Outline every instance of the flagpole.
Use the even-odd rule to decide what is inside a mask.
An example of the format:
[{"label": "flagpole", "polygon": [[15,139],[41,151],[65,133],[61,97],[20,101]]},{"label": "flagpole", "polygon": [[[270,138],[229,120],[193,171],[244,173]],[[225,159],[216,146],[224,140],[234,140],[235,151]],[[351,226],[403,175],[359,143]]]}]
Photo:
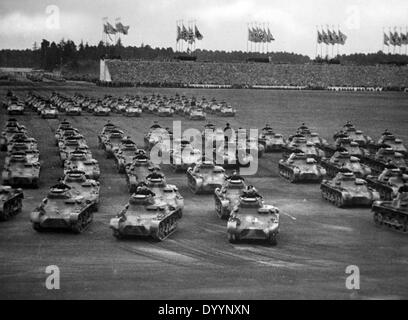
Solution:
[{"label": "flagpole", "polygon": [[408,26],[405,26],[405,55],[408,55],[407,49],[408,47]]},{"label": "flagpole", "polygon": [[318,53],[318,28],[316,24],[316,39],[315,54],[315,60],[317,59]]}]

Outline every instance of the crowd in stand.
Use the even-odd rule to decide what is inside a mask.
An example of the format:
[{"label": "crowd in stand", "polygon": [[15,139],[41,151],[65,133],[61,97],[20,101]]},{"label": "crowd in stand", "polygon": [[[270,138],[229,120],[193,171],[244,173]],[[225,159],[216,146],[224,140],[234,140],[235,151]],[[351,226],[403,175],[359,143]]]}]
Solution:
[{"label": "crowd in stand", "polygon": [[124,82],[143,85],[150,85],[154,84],[164,86],[169,85],[198,84],[208,85],[212,84],[221,85],[237,85],[246,87],[255,86],[302,86],[314,88],[324,88],[336,86],[343,87],[369,87],[402,88],[408,87],[408,66],[401,67],[388,65],[368,66],[332,65],[324,64],[282,64],[260,63],[222,63],[196,62],[192,63],[180,62],[136,61],[130,61],[110,60],[108,66],[113,82]]}]

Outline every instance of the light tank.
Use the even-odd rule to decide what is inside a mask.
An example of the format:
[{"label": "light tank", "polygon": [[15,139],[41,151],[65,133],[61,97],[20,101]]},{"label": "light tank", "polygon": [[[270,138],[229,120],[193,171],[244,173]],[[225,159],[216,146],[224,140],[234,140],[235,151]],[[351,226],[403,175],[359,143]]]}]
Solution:
[{"label": "light tank", "polygon": [[136,191],[130,198],[128,203],[115,218],[110,220],[110,227],[113,231],[113,235],[119,239],[130,236],[136,236],[151,237],[157,241],[163,241],[177,230],[177,224],[181,217],[181,212],[175,208],[164,203],[157,203],[151,194],[137,193]]},{"label": "light tank", "polygon": [[279,152],[283,150],[287,143],[282,134],[276,133],[274,132],[273,128],[268,125],[267,124],[264,128],[263,127],[259,136],[259,142],[264,145],[265,149],[265,152]]},{"label": "light tank", "polygon": [[21,212],[22,208],[22,200],[24,196],[22,189],[13,189],[12,187],[4,185],[0,185],[0,221],[5,221],[17,214]]},{"label": "light tank", "polygon": [[100,169],[99,164],[97,160],[92,158],[90,154],[79,149],[78,149],[71,153],[69,157],[64,163],[64,174],[71,170],[78,170],[83,171],[88,179],[99,180],[100,174]]},{"label": "light tank", "polygon": [[153,165],[145,154],[141,154],[133,157],[133,162],[125,167],[126,175],[126,179],[129,191],[131,193],[135,192],[139,183],[145,181],[146,177],[151,173],[153,169]]},{"label": "light tank", "polygon": [[75,196],[73,190],[67,184],[60,183],[50,188],[48,195],[35,210],[31,213],[30,218],[34,230],[40,232],[49,229],[66,229],[78,234],[81,233],[87,229],[93,220],[93,213],[95,210],[95,203],[92,201],[81,196]]},{"label": "light tank", "polygon": [[151,190],[155,195],[153,198],[156,203],[161,203],[163,202],[170,206],[174,207],[176,210],[180,211],[180,215],[184,207],[184,199],[179,192],[177,187],[174,185],[167,184],[164,175],[156,171],[154,171],[146,177],[145,181],[147,188]]},{"label": "light tank", "polygon": [[24,113],[24,104],[19,102],[11,102],[7,109],[7,113],[10,115],[23,115]]},{"label": "light tank", "polygon": [[246,189],[246,185],[244,179],[239,176],[232,176],[227,178],[224,184],[221,188],[216,188],[214,192],[215,204],[215,210],[217,214],[221,219],[225,219],[229,218],[231,213],[236,205],[237,206],[240,200],[240,196],[242,192]]},{"label": "light tank", "polygon": [[60,142],[59,147],[60,153],[59,151],[61,162],[61,164],[64,165],[64,162],[70,157],[71,153],[79,149],[86,148],[88,148],[86,141],[84,140],[82,136],[74,136],[67,139],[64,142]]},{"label": "light tank", "polygon": [[378,176],[368,176],[367,179],[368,186],[378,191],[382,200],[390,200],[396,197],[398,192],[399,188],[408,182],[408,175],[403,172],[398,168],[392,165],[387,165],[382,173]]},{"label": "light tank", "polygon": [[119,173],[125,173],[125,169],[127,165],[132,163],[134,157],[140,152],[144,152],[143,150],[139,149],[135,143],[132,140],[128,139],[123,139],[121,143],[118,148],[114,152],[114,159]]},{"label": "light tank", "polygon": [[110,133],[110,132],[114,131],[119,130],[115,125],[109,122],[107,122],[104,126],[101,131],[98,135],[98,139],[99,147],[103,149],[104,149],[104,147],[105,141]]},{"label": "light tank", "polygon": [[323,180],[320,187],[323,199],[328,201],[340,208],[358,206],[371,206],[373,202],[379,200],[380,196],[378,192],[368,186],[365,180],[358,178],[351,172],[345,169],[337,174],[333,180]]},{"label": "light tank", "polygon": [[40,162],[30,163],[24,153],[20,153],[11,155],[7,165],[4,169],[2,173],[3,184],[7,185],[16,186],[27,186],[35,188],[39,188],[40,168]]},{"label": "light tank", "polygon": [[374,175],[379,175],[384,169],[386,165],[393,165],[398,168],[407,169],[407,163],[402,154],[396,152],[390,147],[383,145],[374,155],[370,155],[363,158],[363,162],[369,166],[370,166]]},{"label": "light tank", "polygon": [[124,115],[128,117],[140,117],[142,113],[142,109],[136,106],[127,106],[124,112]]},{"label": "light tank", "polygon": [[333,177],[343,168],[347,169],[354,173],[358,178],[364,178],[371,174],[371,168],[365,165],[360,162],[359,158],[352,156],[345,150],[340,150],[336,152],[331,158],[323,158],[321,162],[322,167],[325,168],[328,177]]},{"label": "light tank", "polygon": [[380,226],[384,226],[407,233],[408,231],[408,185],[405,185],[399,188],[397,197],[390,201],[375,201],[372,207],[374,221],[376,225]]},{"label": "light tank", "polygon": [[122,131],[118,130],[114,130],[109,133],[106,139],[103,143],[106,156],[106,158],[113,158],[115,150],[117,150],[122,142],[123,138],[124,138],[124,134]]},{"label": "light tank", "polygon": [[326,171],[323,167],[319,165],[315,159],[303,153],[298,151],[299,152],[292,153],[289,158],[280,160],[278,166],[279,170],[279,174],[284,178],[288,180],[293,183],[298,182],[319,182],[326,176]]},{"label": "light tank", "polygon": [[273,206],[264,204],[262,198],[258,197],[247,196],[244,194],[241,195],[239,203],[232,212],[227,224],[227,229],[229,242],[234,243],[244,239],[266,239],[270,245],[277,245],[277,236],[279,232],[280,223],[279,220],[279,210]]},{"label": "light tank", "polygon": [[100,185],[97,181],[92,179],[88,179],[83,171],[77,170],[71,170],[67,171],[63,179],[62,178],[62,183],[69,186],[71,190],[72,195],[76,197],[81,195],[86,201],[90,201],[93,205],[92,209],[97,212],[99,205],[99,201]]},{"label": "light tank", "polygon": [[188,185],[192,192],[196,194],[201,194],[208,193],[212,194],[216,188],[220,188],[223,184],[225,180],[225,170],[220,166],[216,166],[213,162],[209,161],[202,161],[204,162],[197,163],[194,167],[190,167],[187,171],[187,175]]},{"label": "light tank", "polygon": [[93,114],[96,116],[109,116],[111,111],[112,110],[108,107],[103,105],[97,105],[93,110]]},{"label": "light tank", "polygon": [[188,117],[191,120],[205,120],[206,118],[206,113],[202,110],[204,109],[198,108],[194,108],[190,110]]}]

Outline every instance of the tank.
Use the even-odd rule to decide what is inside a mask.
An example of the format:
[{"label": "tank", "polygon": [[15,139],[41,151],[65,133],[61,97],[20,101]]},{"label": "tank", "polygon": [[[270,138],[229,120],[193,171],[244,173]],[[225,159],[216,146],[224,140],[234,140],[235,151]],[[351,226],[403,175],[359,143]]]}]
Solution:
[{"label": "tank", "polygon": [[128,117],[140,117],[142,112],[142,111],[139,107],[133,106],[128,106],[125,110],[124,114]]},{"label": "tank", "polygon": [[355,128],[350,128],[346,133],[352,141],[357,142],[360,147],[367,148],[368,146],[369,145],[373,143],[373,142],[372,138],[364,134],[363,131],[354,129]]},{"label": "tank", "polygon": [[24,134],[16,134],[9,142],[7,146],[7,150],[8,152],[17,151],[38,151],[38,145],[36,140],[27,136]]},{"label": "tank", "polygon": [[136,145],[132,140],[128,139],[123,139],[121,143],[118,148],[114,152],[114,159],[119,173],[125,173],[125,169],[127,165],[132,163],[134,157],[140,152],[144,152],[144,150],[138,149]]},{"label": "tank", "polygon": [[406,146],[404,145],[402,140],[398,138],[390,132],[387,130],[385,130],[380,138],[377,143],[372,143],[369,145],[369,149],[371,153],[376,153],[381,147],[383,148],[390,147],[396,152],[403,154],[406,159],[408,155],[408,154]]},{"label": "tank", "polygon": [[7,109],[7,113],[10,115],[23,115],[24,113],[24,104],[19,102],[11,102]]},{"label": "tank", "polygon": [[105,141],[108,137],[109,133],[113,131],[119,130],[115,125],[109,122],[107,122],[104,126],[101,131],[98,135],[98,139],[99,145],[100,148],[104,149],[105,145]]},{"label": "tank", "polygon": [[5,221],[9,219],[13,216],[21,212],[22,208],[22,200],[24,196],[22,189],[13,189],[12,187],[4,185],[0,185],[0,221]]},{"label": "tank", "polygon": [[215,204],[215,210],[218,216],[222,219],[228,219],[234,207],[238,205],[240,200],[240,195],[246,188],[245,180],[240,177],[233,176],[228,178],[227,178],[224,184],[221,188],[216,188],[214,192]]},{"label": "tank", "polygon": [[376,225],[381,226],[386,226],[393,229],[401,231],[405,233],[408,232],[408,185],[405,185],[399,188],[397,197],[390,201],[375,201],[372,207],[374,221]]},{"label": "tank", "polygon": [[78,149],[71,153],[69,157],[64,163],[64,175],[69,171],[74,170],[78,170],[83,171],[88,179],[99,180],[100,176],[100,169],[99,164],[97,160],[92,158],[91,154]]},{"label": "tank", "polygon": [[201,161],[202,157],[202,154],[200,150],[189,145],[189,146],[182,149],[182,151],[172,152],[171,155],[171,165],[175,172],[186,172],[188,168],[192,166]]},{"label": "tank", "polygon": [[0,137],[0,150],[2,151],[6,151],[8,143],[12,140],[15,135],[27,134],[24,132],[27,132],[26,131],[20,128],[16,127],[6,127],[6,128],[2,133]]},{"label": "tank", "polygon": [[250,154],[251,152],[256,155],[260,158],[262,157],[265,151],[265,148],[263,144],[259,142],[257,138],[253,138],[247,137],[246,141],[242,141],[238,140],[237,147],[237,149],[245,149],[247,154]]},{"label": "tank", "polygon": [[234,243],[244,239],[265,239],[272,245],[277,245],[277,236],[279,232],[279,210],[273,206],[264,204],[262,198],[241,196],[239,203],[232,212],[228,220],[227,227],[229,242]]},{"label": "tank", "polygon": [[179,211],[181,217],[184,206],[184,199],[179,192],[177,187],[174,185],[167,184],[164,175],[159,172],[155,171],[148,175],[145,180],[148,188],[155,194],[153,200],[157,203],[166,203],[167,205],[175,208],[175,210]]},{"label": "tank", "polygon": [[172,117],[174,113],[174,111],[170,106],[166,105],[162,105],[160,106],[159,106],[156,112],[157,114],[158,115],[162,117]]},{"label": "tank", "polygon": [[368,186],[378,191],[382,200],[390,200],[396,197],[399,189],[402,186],[408,181],[408,175],[403,173],[400,169],[395,167],[391,165],[387,165],[382,173],[378,176],[368,176],[367,179]]},{"label": "tank", "polygon": [[65,109],[65,114],[71,116],[80,116],[82,112],[82,110],[80,106],[77,106],[73,104],[68,104]]},{"label": "tank", "polygon": [[51,187],[47,196],[35,210],[29,215],[34,229],[39,232],[49,229],[66,229],[78,234],[81,233],[87,229],[93,220],[93,213],[95,210],[95,203],[88,199],[85,199],[82,195],[76,196],[70,186],[60,183]]},{"label": "tank", "polygon": [[235,109],[231,106],[226,104],[222,104],[218,110],[216,110],[217,115],[224,117],[234,117],[236,113],[236,109]]},{"label": "tank", "polygon": [[62,129],[57,131],[55,135],[56,141],[56,145],[58,146],[70,137],[74,136],[79,135],[79,131],[75,128],[69,127],[71,128]]},{"label": "tank", "polygon": [[131,193],[135,192],[139,183],[144,181],[148,175],[152,173],[153,169],[153,164],[151,163],[146,155],[141,154],[134,157],[133,162],[125,167],[126,174],[126,178],[129,191]]},{"label": "tank", "polygon": [[40,172],[40,163],[36,162],[31,164],[24,153],[20,153],[11,155],[9,160],[2,173],[3,184],[7,185],[16,186],[20,186],[38,188],[39,184]]},{"label": "tank", "polygon": [[265,152],[279,152],[283,150],[287,143],[282,134],[276,133],[274,132],[273,128],[268,125],[267,124],[264,128],[263,127],[259,136],[259,142],[264,145],[265,149]]},{"label": "tank", "polygon": [[222,167],[214,165],[214,163],[209,161],[202,161],[204,162],[197,163],[194,167],[190,167],[187,171],[187,177],[188,185],[192,192],[196,194],[203,194],[207,193],[212,194],[216,188],[221,188],[225,180],[225,171]]},{"label": "tank", "polygon": [[346,151],[341,150],[336,152],[331,158],[323,158],[321,162],[322,167],[326,170],[328,177],[333,177],[343,168],[347,169],[354,173],[356,177],[360,178],[364,178],[371,174],[371,170],[368,166],[361,163],[359,158],[352,156]]},{"label": "tank", "polygon": [[320,182],[326,175],[326,171],[323,167],[318,164],[316,160],[301,152],[297,152],[291,154],[288,159],[280,159],[278,166],[279,170],[279,174],[284,178],[288,180],[293,183],[300,182]]},{"label": "tank", "polygon": [[368,186],[366,181],[357,177],[351,172],[344,169],[336,175],[334,179],[330,180],[323,180],[320,187],[323,199],[328,201],[340,208],[358,206],[371,206],[373,202],[379,200],[380,196],[378,192]]},{"label": "tank", "polygon": [[59,149],[60,157],[62,165],[64,165],[64,162],[70,157],[71,153],[79,149],[85,148],[87,149],[88,147],[86,142],[82,136],[80,135],[76,135],[78,136],[73,136],[68,138],[64,141],[59,143]]},{"label": "tank", "polygon": [[122,142],[122,141],[125,137],[123,132],[119,130],[113,130],[108,134],[107,139],[103,141],[106,158],[114,158],[114,151],[118,149]]},{"label": "tank", "polygon": [[393,165],[398,168],[407,169],[407,163],[402,154],[396,152],[390,147],[386,146],[382,146],[374,155],[369,155],[363,158],[363,162],[369,166],[370,166],[374,175],[379,175],[384,169],[386,165]]},{"label": "tank", "polygon": [[181,212],[175,208],[164,203],[158,203],[153,199],[152,195],[134,193],[130,198],[127,204],[116,217],[110,220],[110,227],[113,231],[113,235],[119,239],[130,236],[136,236],[151,237],[157,241],[163,241],[177,230],[177,224],[181,217]]},{"label": "tank", "polygon": [[204,109],[198,108],[194,108],[190,110],[188,117],[191,120],[205,120],[206,118],[206,113],[202,110]]},{"label": "tank", "polygon": [[152,147],[164,139],[168,139],[169,137],[171,140],[171,136],[167,130],[163,128],[156,122],[150,127],[149,131],[144,137],[145,148],[150,151]]},{"label": "tank", "polygon": [[81,196],[87,201],[91,201],[94,211],[98,211],[99,203],[100,184],[95,180],[87,178],[85,172],[78,170],[71,170],[67,171],[63,179],[62,178],[62,183],[70,187],[71,189],[71,194],[76,197]]},{"label": "tank", "polygon": [[44,119],[57,119],[59,114],[57,109],[52,107],[45,107],[41,112],[41,117]]},{"label": "tank", "polygon": [[40,157],[39,151],[37,150],[25,150],[19,149],[15,150],[14,148],[9,152],[8,152],[5,158],[4,162],[4,166],[8,166],[10,162],[10,159],[17,156],[25,156],[25,159],[26,157],[28,163],[39,163]]},{"label": "tank", "polygon": [[96,116],[108,116],[110,115],[111,109],[109,107],[102,105],[97,105],[93,110],[93,114]]}]

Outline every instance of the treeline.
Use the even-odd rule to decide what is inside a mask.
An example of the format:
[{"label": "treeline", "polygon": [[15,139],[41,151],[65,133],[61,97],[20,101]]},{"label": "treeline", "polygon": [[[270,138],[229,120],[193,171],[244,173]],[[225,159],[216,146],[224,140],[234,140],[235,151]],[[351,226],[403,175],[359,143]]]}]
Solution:
[{"label": "treeline", "polygon": [[[172,60],[176,56],[185,54],[174,52],[172,48],[153,48],[148,45],[141,45],[140,47],[130,46],[125,47],[121,44],[120,39],[116,45],[106,46],[102,41],[97,45],[90,45],[82,42],[78,45],[70,40],[62,40],[58,43],[53,42],[43,39],[40,45],[34,44],[32,49],[18,50],[0,50],[0,67],[28,67],[39,68],[47,70],[53,70],[61,68],[68,65],[74,67],[80,65],[80,61],[97,61],[103,57],[120,57],[124,59],[161,60]],[[240,62],[245,61],[249,58],[270,58],[273,63],[303,64],[311,62],[310,57],[303,55],[285,52],[276,52],[265,54],[236,51],[229,52],[216,50],[197,49],[194,53],[198,61],[225,62]],[[395,64],[408,64],[408,56],[404,55],[396,55],[379,52],[372,54],[362,54],[342,55],[336,58],[343,64],[349,64],[368,65],[392,63]]]}]

